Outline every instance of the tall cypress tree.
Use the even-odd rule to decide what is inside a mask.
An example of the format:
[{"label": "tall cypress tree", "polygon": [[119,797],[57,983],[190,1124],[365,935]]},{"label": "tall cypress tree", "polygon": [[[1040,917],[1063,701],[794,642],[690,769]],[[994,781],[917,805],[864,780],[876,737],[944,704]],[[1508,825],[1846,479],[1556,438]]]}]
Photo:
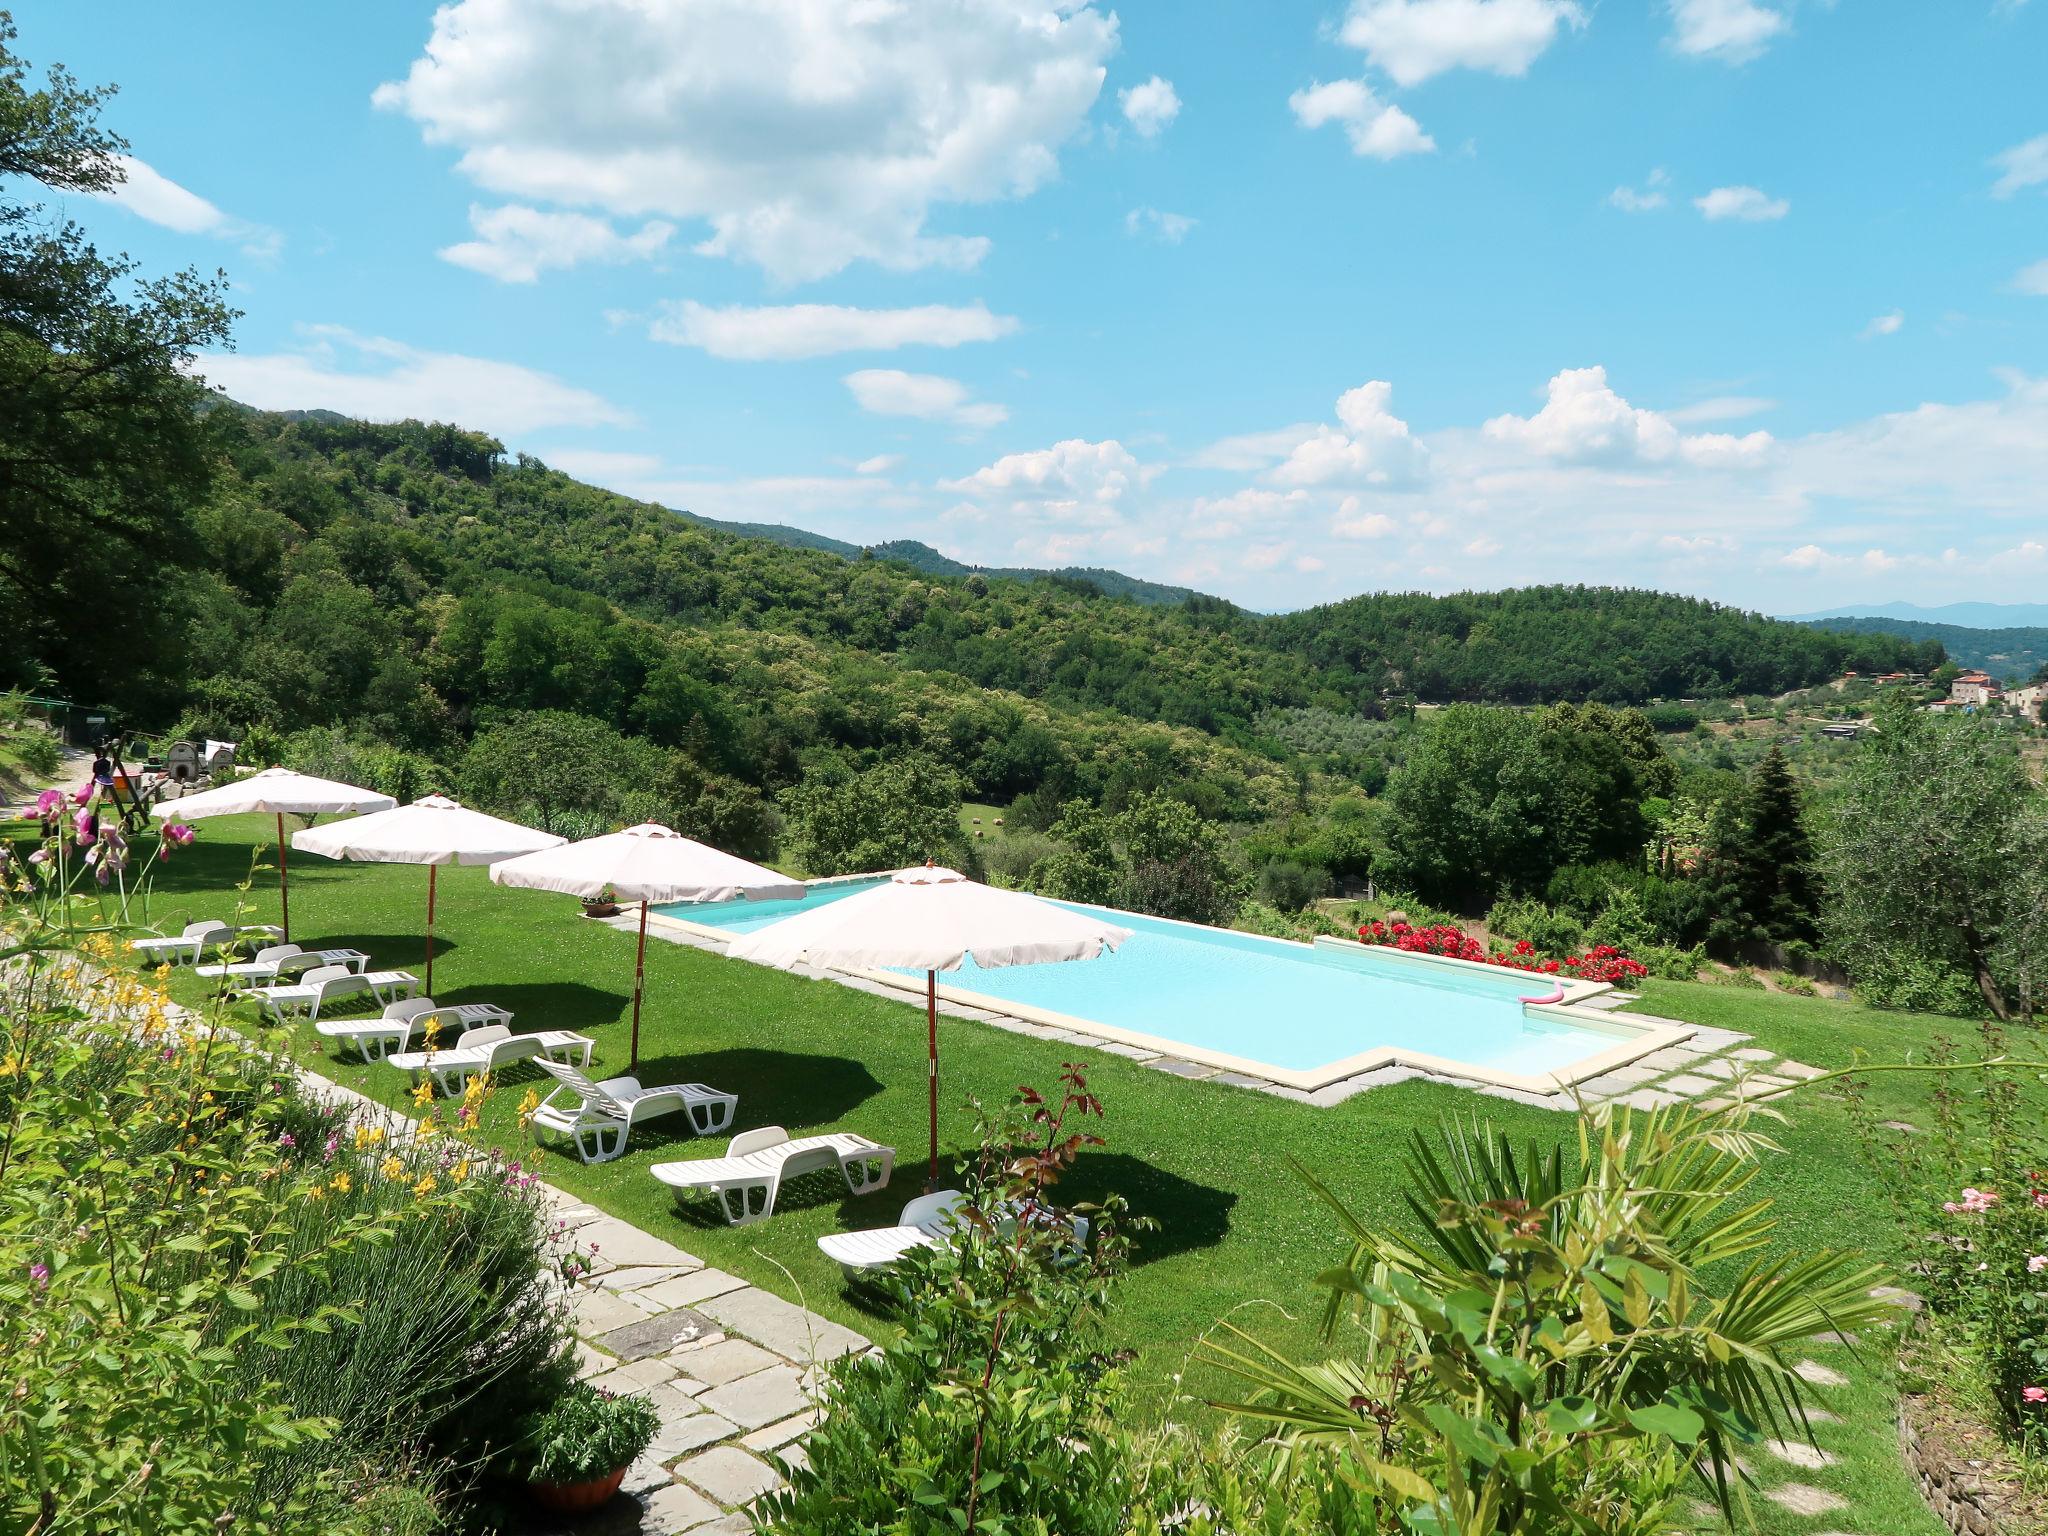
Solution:
[{"label": "tall cypress tree", "polygon": [[1819,891],[1813,865],[1813,850],[1803,819],[1800,793],[1783,750],[1774,745],[1755,771],[1745,797],[1739,833],[1739,883],[1742,903],[1755,936],[1776,943],[1814,938]]}]

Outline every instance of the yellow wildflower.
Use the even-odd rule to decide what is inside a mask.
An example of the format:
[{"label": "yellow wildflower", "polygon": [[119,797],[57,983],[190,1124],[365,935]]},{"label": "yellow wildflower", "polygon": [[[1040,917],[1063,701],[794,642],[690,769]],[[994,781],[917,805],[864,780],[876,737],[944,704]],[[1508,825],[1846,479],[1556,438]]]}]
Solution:
[{"label": "yellow wildflower", "polygon": [[411,1098],[415,1106],[424,1107],[433,1101],[434,1091],[431,1080],[423,1076],[411,1093]]},{"label": "yellow wildflower", "polygon": [[433,1193],[437,1187],[437,1182],[433,1175],[427,1174],[420,1177],[413,1186],[413,1192],[416,1197],[423,1198]]},{"label": "yellow wildflower", "polygon": [[394,1180],[402,1178],[406,1171],[404,1163],[396,1155],[387,1155],[379,1166],[379,1173],[387,1179]]},{"label": "yellow wildflower", "polygon": [[305,1197],[309,1200],[316,1201],[323,1199],[326,1192],[323,1186],[316,1184],[307,1189]]},{"label": "yellow wildflower", "polygon": [[332,1187],[337,1193],[348,1193],[352,1187],[352,1178],[346,1171],[336,1172],[330,1182]]},{"label": "yellow wildflower", "polygon": [[518,1110],[518,1120],[521,1128],[526,1129],[540,1106],[541,1102],[538,1091],[530,1087],[523,1097]]},{"label": "yellow wildflower", "polygon": [[441,1134],[441,1128],[431,1115],[421,1122],[417,1128],[416,1135],[417,1139],[424,1142],[432,1139]]},{"label": "yellow wildflower", "polygon": [[472,1166],[470,1160],[465,1158],[454,1165],[449,1171],[451,1182],[459,1184],[465,1181],[470,1175]]},{"label": "yellow wildflower", "polygon": [[380,1143],[384,1140],[383,1128],[359,1123],[354,1134],[354,1145],[358,1152]]}]

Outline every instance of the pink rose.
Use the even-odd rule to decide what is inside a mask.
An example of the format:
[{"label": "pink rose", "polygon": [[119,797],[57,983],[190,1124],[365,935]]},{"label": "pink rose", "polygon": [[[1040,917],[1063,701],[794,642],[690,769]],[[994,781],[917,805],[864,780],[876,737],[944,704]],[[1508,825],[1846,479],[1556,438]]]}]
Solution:
[{"label": "pink rose", "polygon": [[2029,1274],[2037,1274],[2048,1270],[2048,1254],[2040,1254],[2029,1257],[2027,1264]]},{"label": "pink rose", "polygon": [[2029,1403],[2036,1404],[2048,1402],[2048,1388],[2037,1386],[2028,1386],[2022,1390],[2022,1398]]}]

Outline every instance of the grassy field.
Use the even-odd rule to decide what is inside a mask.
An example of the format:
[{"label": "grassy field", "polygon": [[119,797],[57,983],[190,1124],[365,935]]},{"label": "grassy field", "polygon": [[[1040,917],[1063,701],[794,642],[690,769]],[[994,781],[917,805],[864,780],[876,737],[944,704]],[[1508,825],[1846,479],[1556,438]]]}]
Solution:
[{"label": "grassy field", "polygon": [[[1520,1137],[1568,1137],[1565,1118],[1429,1083],[1402,1083],[1325,1111],[1218,1084],[1187,1082],[1102,1053],[1079,1052],[1107,1111],[1105,1148],[1085,1156],[1067,1190],[1076,1199],[1117,1191],[1159,1228],[1141,1239],[1111,1325],[1117,1341],[1138,1350],[1138,1373],[1163,1406],[1201,1332],[1226,1314],[1303,1353],[1315,1349],[1313,1275],[1342,1254],[1332,1222],[1289,1166],[1298,1158],[1374,1222],[1403,1223],[1401,1156],[1407,1139],[1453,1115],[1485,1114]],[[926,1131],[922,1012],[899,1003],[666,944],[650,944],[640,1077],[649,1082],[703,1080],[740,1095],[739,1128],[778,1122],[797,1134],[844,1127],[895,1145],[903,1158],[891,1189],[857,1200],[827,1176],[786,1189],[772,1221],[737,1231],[712,1218],[708,1204],[683,1211],[645,1171],[652,1162],[711,1153],[660,1122],[638,1132],[626,1158],[592,1169],[553,1152],[541,1159],[547,1177],[729,1270],[872,1334],[887,1328],[814,1247],[821,1233],[887,1223],[919,1186]],[[600,1073],[626,1071],[632,939],[581,919],[571,899],[490,886],[482,868],[442,871],[435,996],[444,1001],[493,1001],[516,1010],[518,1028],[573,1028],[596,1036]],[[1781,1241],[1803,1248],[1826,1243],[1896,1258],[1899,1237],[1855,1150],[1844,1109],[1821,1093],[1800,1095],[1759,1184],[1777,1203]],[[1956,1022],[1877,1012],[1846,1004],[1691,984],[1649,983],[1639,1008],[1754,1034],[1767,1046],[1821,1066],[1847,1065],[1857,1048],[1878,1059],[1904,1059]],[[1880,1344],[1853,1361],[1844,1350],[1819,1354],[1854,1378],[1830,1406],[1843,1422],[1824,1437],[1842,1463],[1801,1478],[1851,1497],[1854,1509],[1820,1524],[1759,1505],[1763,1530],[1937,1531],[1897,1465],[1887,1350]],[[293,917],[298,941],[365,948],[381,965],[419,966],[427,871],[407,866],[335,865],[310,856],[293,859]],[[957,1150],[970,1134],[969,1096],[998,1101],[1020,1082],[1049,1087],[1070,1048],[1024,1039],[975,1022],[941,1020],[943,1142]],[[149,917],[159,927],[227,913],[270,828],[266,817],[205,822],[199,843],[162,870]],[[407,1083],[392,1068],[344,1063],[306,1028],[287,1043],[306,1065],[393,1104],[406,1104]],[[486,1112],[486,1136],[521,1147],[515,1106],[537,1071],[514,1068]],[[1908,1121],[1925,1101],[1924,1079],[1879,1078],[1872,1100]],[[257,874],[247,920],[276,920],[274,873]],[[199,1001],[204,983],[182,974],[175,985],[187,1001]],[[1191,1372],[1182,1389],[1218,1385]]]}]

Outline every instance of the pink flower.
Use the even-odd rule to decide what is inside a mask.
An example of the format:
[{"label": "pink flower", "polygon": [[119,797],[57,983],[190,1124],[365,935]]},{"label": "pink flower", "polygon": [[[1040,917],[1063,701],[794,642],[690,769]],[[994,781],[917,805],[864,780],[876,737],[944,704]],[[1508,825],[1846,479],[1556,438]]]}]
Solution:
[{"label": "pink flower", "polygon": [[184,823],[173,822],[165,825],[162,831],[163,841],[176,846],[188,846],[196,835],[195,829]]},{"label": "pink flower", "polygon": [[2037,1274],[2048,1270],[2048,1254],[2039,1254],[2029,1257],[2027,1264],[2029,1274]]},{"label": "pink flower", "polygon": [[2040,1386],[2028,1386],[2022,1390],[2022,1397],[2026,1402],[2036,1404],[2048,1402],[2048,1389]]},{"label": "pink flower", "polygon": [[1944,1202],[1943,1211],[1951,1213],[1980,1213],[1988,1210],[1999,1198],[1995,1192],[1966,1187],[1959,1202]]},{"label": "pink flower", "polygon": [[46,1265],[36,1261],[29,1266],[29,1276],[39,1290],[47,1287],[50,1272]]},{"label": "pink flower", "polygon": [[2048,1191],[2035,1191],[2032,1196],[2033,1202],[2037,1208],[2048,1209]]}]

